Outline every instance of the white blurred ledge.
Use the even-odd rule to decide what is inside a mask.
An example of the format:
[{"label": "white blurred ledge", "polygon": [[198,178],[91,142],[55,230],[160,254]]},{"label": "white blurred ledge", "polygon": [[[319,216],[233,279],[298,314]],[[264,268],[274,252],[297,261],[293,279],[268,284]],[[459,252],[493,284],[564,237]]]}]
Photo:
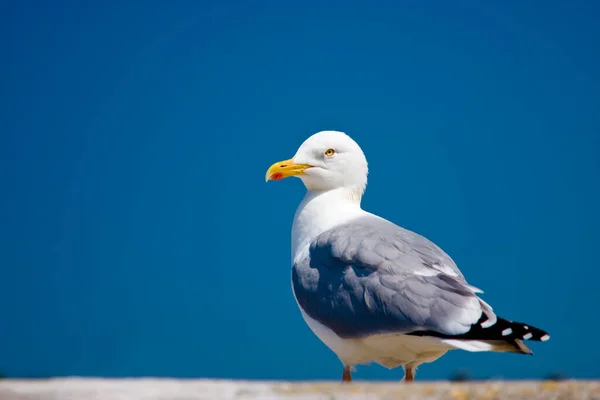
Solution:
[{"label": "white blurred ledge", "polygon": [[0,400],[234,400],[273,400],[277,399],[312,400],[385,400],[389,399],[424,400],[448,399],[453,400],[502,400],[506,399],[549,400],[600,400],[600,381],[496,381],[457,383],[424,381],[412,384],[389,382],[369,382],[357,381],[349,385],[343,385],[337,382],[305,382],[299,383],[283,382],[210,380],[189,380],[142,378],[136,379],[110,379],[62,378],[43,380],[0,380]]}]

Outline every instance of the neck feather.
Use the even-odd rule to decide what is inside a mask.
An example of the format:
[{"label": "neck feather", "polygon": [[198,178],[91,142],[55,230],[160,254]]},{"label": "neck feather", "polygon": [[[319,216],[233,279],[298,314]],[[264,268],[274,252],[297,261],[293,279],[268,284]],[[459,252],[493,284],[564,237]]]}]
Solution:
[{"label": "neck feather", "polygon": [[363,212],[360,206],[363,190],[359,188],[340,188],[326,191],[308,191],[296,211],[292,229],[292,259],[294,260],[301,252],[307,248],[311,240],[323,232],[345,222],[355,218]]}]

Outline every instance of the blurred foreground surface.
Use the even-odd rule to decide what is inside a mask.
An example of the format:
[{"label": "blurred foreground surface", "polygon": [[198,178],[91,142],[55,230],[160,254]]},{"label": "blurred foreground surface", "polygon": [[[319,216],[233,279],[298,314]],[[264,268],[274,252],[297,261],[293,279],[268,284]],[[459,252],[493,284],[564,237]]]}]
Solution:
[{"label": "blurred foreground surface", "polygon": [[600,399],[600,381],[497,381],[458,383],[442,382],[423,382],[411,384],[388,382],[364,382],[358,381],[349,385],[343,385],[337,382],[305,382],[301,383],[254,381],[198,380],[158,379],[149,378],[133,379],[103,379],[68,378],[64,379],[32,380],[0,380],[0,400],[141,400],[205,400],[253,399],[270,400],[281,399],[334,400],[349,399],[358,400],[409,399],[430,400],[447,399],[458,400],[549,399]]}]

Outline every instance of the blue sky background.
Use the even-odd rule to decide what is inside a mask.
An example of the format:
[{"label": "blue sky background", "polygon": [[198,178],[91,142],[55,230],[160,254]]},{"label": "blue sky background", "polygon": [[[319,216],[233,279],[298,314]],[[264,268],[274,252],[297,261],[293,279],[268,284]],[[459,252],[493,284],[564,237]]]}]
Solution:
[{"label": "blue sky background", "polygon": [[[323,129],[345,130],[359,142],[369,159],[371,175],[363,207],[432,239],[454,258],[471,283],[485,290],[484,297],[500,315],[544,328],[553,336],[549,342],[531,345],[536,356],[455,352],[420,368],[418,379],[446,379],[453,371],[466,367],[477,377],[536,378],[557,370],[577,378],[600,378],[600,349],[597,345],[600,218],[600,46],[599,3],[587,1],[406,1],[200,2],[20,2],[1,2],[0,9],[0,370],[10,376],[79,375],[209,377],[264,379],[340,379],[341,365],[304,324],[290,291],[290,229],[294,211],[305,190],[298,179],[264,184],[264,174],[270,163],[290,157],[306,136]],[[359,366],[356,379],[401,379],[401,371]]]}]

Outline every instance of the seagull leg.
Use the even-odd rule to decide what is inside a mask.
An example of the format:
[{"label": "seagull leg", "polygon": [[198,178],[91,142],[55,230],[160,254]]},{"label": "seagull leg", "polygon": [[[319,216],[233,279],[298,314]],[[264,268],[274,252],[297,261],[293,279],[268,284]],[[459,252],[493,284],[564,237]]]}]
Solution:
[{"label": "seagull leg", "polygon": [[406,367],[405,370],[405,375],[403,379],[403,381],[408,382],[414,382],[415,373],[415,369],[410,367]]},{"label": "seagull leg", "polygon": [[351,367],[349,366],[344,366],[343,374],[342,378],[342,382],[348,382],[348,383],[352,381],[351,372]]}]

